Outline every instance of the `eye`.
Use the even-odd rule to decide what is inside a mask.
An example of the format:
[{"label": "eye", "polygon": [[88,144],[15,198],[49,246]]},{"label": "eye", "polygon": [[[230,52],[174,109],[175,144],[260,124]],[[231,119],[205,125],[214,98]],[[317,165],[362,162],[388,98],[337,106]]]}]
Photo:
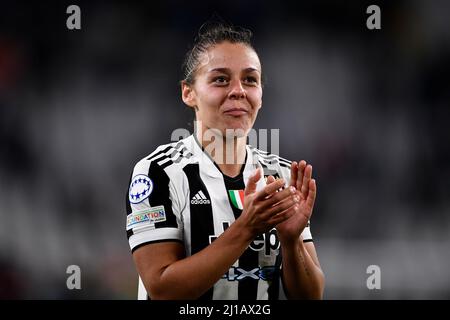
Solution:
[{"label": "eye", "polygon": [[256,77],[252,76],[248,76],[243,80],[247,83],[253,84],[257,84],[258,83],[258,79]]},{"label": "eye", "polygon": [[228,79],[224,76],[218,76],[214,78],[213,77],[213,82],[220,85],[223,85],[228,83]]}]

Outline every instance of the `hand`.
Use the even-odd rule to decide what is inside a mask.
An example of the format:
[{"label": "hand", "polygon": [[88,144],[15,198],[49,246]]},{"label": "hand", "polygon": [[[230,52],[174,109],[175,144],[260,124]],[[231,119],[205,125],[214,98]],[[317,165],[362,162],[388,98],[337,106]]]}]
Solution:
[{"label": "hand", "polygon": [[[296,188],[296,192],[300,199],[300,200],[294,213],[289,219],[277,225],[276,228],[280,241],[296,241],[300,236],[307,224],[312,214],[317,191],[315,179],[312,179],[312,166],[306,163],[303,159],[298,165],[296,161],[291,164],[291,173],[290,186]],[[271,176],[269,176],[266,183],[272,183],[275,179]]]},{"label": "hand", "polygon": [[244,206],[243,211],[239,219],[250,230],[252,235],[254,236],[268,231],[278,224],[292,217],[295,212],[295,204],[300,200],[294,187],[287,188],[279,192],[276,192],[285,185],[284,179],[274,179],[261,190],[256,193],[256,186],[262,175],[260,169],[257,169],[256,173],[249,178],[244,194]]}]

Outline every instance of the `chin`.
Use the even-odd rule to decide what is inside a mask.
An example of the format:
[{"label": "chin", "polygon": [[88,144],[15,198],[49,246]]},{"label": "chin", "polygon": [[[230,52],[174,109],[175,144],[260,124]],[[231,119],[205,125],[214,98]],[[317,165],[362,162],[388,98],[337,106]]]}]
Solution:
[{"label": "chin", "polygon": [[246,126],[233,126],[235,127],[229,126],[231,127],[227,127],[224,131],[225,134],[224,135],[228,138],[235,137],[239,138],[244,137],[246,137],[250,129]]}]

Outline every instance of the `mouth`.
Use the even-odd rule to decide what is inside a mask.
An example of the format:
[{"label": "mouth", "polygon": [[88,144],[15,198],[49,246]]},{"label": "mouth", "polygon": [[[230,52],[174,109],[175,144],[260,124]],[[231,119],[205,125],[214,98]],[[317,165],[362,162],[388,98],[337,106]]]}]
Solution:
[{"label": "mouth", "polygon": [[239,116],[243,115],[248,114],[248,111],[246,109],[240,108],[233,108],[225,111],[224,114],[232,116]]}]

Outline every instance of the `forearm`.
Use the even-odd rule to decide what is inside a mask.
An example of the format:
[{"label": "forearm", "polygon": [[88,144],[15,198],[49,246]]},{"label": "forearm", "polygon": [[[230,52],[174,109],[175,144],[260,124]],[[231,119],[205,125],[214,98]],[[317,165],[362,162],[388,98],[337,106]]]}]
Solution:
[{"label": "forearm", "polygon": [[160,299],[195,299],[199,297],[215,284],[228,270],[231,265],[239,258],[251,242],[253,238],[252,234],[245,228],[237,220],[219,237],[207,247],[193,255],[177,261],[169,265],[162,271],[155,298]]},{"label": "forearm", "polygon": [[296,241],[285,243],[281,242],[282,258],[283,256],[282,274],[284,286],[286,294],[289,299],[322,299],[324,286],[324,276],[322,271],[319,266],[316,265],[305,247],[304,242],[300,239]]}]

